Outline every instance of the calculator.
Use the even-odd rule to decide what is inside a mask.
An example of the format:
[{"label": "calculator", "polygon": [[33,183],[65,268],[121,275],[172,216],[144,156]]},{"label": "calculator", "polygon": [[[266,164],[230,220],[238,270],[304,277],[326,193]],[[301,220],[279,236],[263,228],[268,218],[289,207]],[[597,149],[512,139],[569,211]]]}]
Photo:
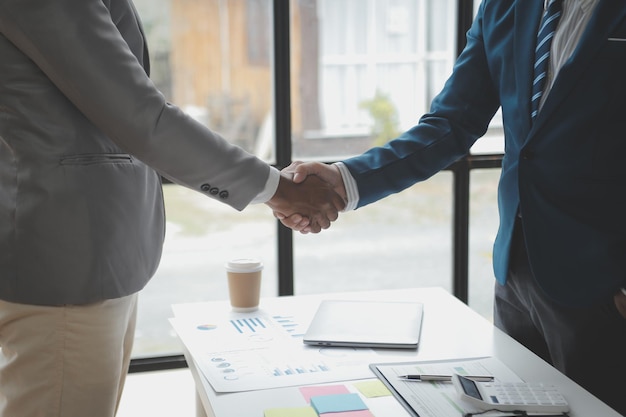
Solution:
[{"label": "calculator", "polygon": [[460,397],[475,406],[480,410],[488,410],[495,409],[503,411],[513,411],[517,410],[531,412],[543,412],[548,413],[569,412],[569,406],[566,400],[558,390],[552,385],[540,383],[510,382],[480,382],[455,374],[451,377],[455,388]]}]

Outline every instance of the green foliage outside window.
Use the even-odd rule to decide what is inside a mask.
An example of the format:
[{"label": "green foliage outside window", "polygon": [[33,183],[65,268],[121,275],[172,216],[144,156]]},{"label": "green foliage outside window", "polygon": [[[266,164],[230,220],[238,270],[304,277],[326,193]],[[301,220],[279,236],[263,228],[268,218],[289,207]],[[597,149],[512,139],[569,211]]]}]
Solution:
[{"label": "green foliage outside window", "polygon": [[397,127],[398,123],[398,114],[396,108],[386,94],[377,91],[374,97],[369,100],[365,100],[360,103],[360,108],[367,110],[373,120],[372,133],[374,139],[373,146],[379,146],[398,136],[399,132]]}]

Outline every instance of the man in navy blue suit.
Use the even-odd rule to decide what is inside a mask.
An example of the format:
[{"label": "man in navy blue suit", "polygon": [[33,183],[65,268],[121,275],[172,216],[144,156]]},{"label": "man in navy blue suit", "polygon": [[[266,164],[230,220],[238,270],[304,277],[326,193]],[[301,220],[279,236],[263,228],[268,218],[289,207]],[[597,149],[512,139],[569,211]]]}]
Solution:
[{"label": "man in navy blue suit", "polygon": [[[623,160],[626,150],[626,5],[622,0],[563,0],[559,18],[551,43],[546,80],[540,93],[532,93],[535,52],[541,21],[551,2],[542,0],[484,0],[467,35],[467,43],[441,93],[434,99],[429,113],[421,117],[418,124],[387,144],[336,164],[296,163],[290,167],[297,182],[314,173],[332,184],[347,200],[347,210],[362,207],[426,179],[468,153],[473,143],[484,134],[498,107],[502,109],[505,137],[505,151],[498,195],[500,225],[494,247],[495,297],[495,324],[617,410],[626,415],[626,265],[626,171]],[[532,115],[533,94],[540,98],[538,114]],[[293,226],[294,217],[281,219],[285,225]]]}]

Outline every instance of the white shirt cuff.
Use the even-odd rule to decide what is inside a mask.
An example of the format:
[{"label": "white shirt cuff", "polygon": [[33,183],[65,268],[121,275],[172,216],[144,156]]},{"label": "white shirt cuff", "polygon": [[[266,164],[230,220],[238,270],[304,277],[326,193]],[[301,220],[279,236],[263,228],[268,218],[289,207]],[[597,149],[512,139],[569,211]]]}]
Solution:
[{"label": "white shirt cuff", "polygon": [[356,209],[359,199],[359,194],[357,185],[355,180],[346,166],[342,162],[338,162],[334,164],[340,171],[346,192],[347,202],[345,208],[341,211],[344,212],[351,211]]},{"label": "white shirt cuff", "polygon": [[274,167],[270,167],[269,175],[264,188],[249,204],[255,204],[264,203],[271,199],[277,190],[280,178],[280,171]]}]

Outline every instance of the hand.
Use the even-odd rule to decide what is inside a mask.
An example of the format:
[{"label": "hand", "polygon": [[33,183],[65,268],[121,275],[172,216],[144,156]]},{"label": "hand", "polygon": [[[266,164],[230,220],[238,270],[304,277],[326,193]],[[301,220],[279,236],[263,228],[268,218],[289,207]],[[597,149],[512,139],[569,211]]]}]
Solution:
[{"label": "hand", "polygon": [[330,165],[317,162],[306,162],[296,161],[281,171],[283,172],[293,174],[293,181],[296,183],[300,183],[310,176],[315,175],[333,187],[334,191],[342,197],[346,202],[347,196],[341,173],[335,165]]},{"label": "hand", "polygon": [[[306,180],[309,176],[317,176],[330,185],[337,194],[341,196],[345,203],[346,199],[346,193],[341,174],[336,166],[324,164],[317,162],[309,162],[305,163],[300,161],[295,161],[289,166],[283,169],[282,173],[290,175],[294,182],[301,183]],[[282,224],[294,230],[300,231],[303,234],[309,233],[311,229],[306,223],[306,219],[299,214],[295,214],[290,216],[282,216],[276,213],[275,216],[280,220]]]},{"label": "hand", "polygon": [[[266,203],[273,211],[276,217],[287,226],[305,233],[317,233],[330,227],[330,223],[338,218],[338,214],[345,206],[345,201],[333,190],[331,186],[315,176],[310,177],[298,184],[291,180],[291,173],[281,172],[278,189],[272,198]],[[289,219],[286,225],[283,219]]]}]

